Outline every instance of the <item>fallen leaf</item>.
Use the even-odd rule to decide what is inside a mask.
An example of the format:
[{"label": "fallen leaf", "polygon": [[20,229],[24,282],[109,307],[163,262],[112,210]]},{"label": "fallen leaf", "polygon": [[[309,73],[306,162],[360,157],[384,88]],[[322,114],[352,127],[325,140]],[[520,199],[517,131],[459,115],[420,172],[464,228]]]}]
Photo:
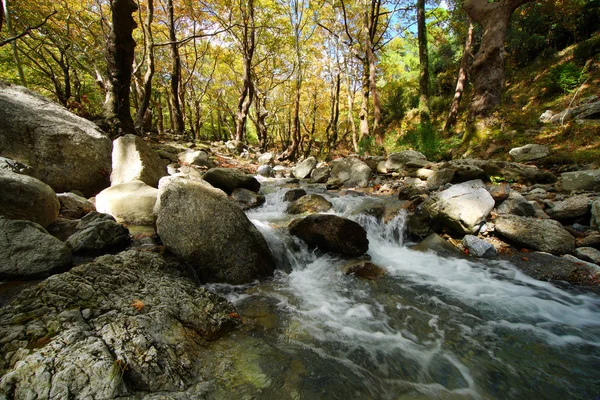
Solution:
[{"label": "fallen leaf", "polygon": [[137,300],[133,300],[131,305],[136,309],[139,311],[141,311],[145,306],[144,302],[141,301],[141,300],[135,299]]}]

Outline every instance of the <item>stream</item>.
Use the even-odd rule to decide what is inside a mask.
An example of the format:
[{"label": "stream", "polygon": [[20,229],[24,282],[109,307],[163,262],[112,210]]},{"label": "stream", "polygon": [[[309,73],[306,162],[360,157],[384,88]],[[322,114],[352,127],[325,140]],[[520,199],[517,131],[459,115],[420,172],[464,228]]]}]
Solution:
[{"label": "stream", "polygon": [[[244,322],[243,327],[228,338],[213,345],[214,354],[227,362],[222,376],[236,377],[234,387],[227,388],[229,398],[296,399],[600,399],[600,298],[597,294],[570,292],[528,277],[507,262],[497,261],[483,264],[474,259],[441,258],[433,254],[410,250],[403,242],[405,216],[401,214],[385,224],[370,216],[352,213],[366,201],[379,201],[370,196],[344,196],[318,191],[334,204],[334,213],[355,220],[368,231],[370,260],[385,269],[386,274],[372,282],[344,274],[341,268],[347,261],[331,255],[319,255],[288,234],[286,226],[295,216],[286,215],[283,195],[287,190],[269,181],[262,184],[267,196],[266,205],[246,213],[267,240],[279,264],[274,279],[258,284],[244,286],[208,285],[236,305]],[[309,193],[320,188],[306,188]]]}]

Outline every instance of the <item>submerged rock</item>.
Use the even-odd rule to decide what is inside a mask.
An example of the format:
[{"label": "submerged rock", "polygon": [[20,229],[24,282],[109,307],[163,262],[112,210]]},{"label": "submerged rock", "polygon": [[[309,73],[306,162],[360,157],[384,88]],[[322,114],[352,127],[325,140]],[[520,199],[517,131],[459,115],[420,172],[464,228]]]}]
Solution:
[{"label": "submerged rock", "polygon": [[327,200],[324,197],[317,194],[311,194],[303,196],[289,204],[287,208],[287,213],[291,214],[314,213],[324,212],[330,210],[333,205]]},{"label": "submerged rock", "polygon": [[353,261],[343,266],[342,269],[346,275],[353,275],[359,278],[363,279],[372,280],[376,280],[385,274],[385,269],[369,261],[363,260]]}]

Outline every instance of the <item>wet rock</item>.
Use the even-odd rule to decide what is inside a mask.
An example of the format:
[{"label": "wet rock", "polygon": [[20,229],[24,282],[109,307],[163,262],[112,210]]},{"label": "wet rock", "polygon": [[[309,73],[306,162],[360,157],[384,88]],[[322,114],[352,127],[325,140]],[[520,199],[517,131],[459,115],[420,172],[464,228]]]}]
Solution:
[{"label": "wet rock", "polygon": [[292,189],[287,191],[284,195],[284,201],[291,202],[293,202],[299,199],[307,194],[305,190],[300,188],[295,188],[297,189]]},{"label": "wet rock", "polygon": [[245,210],[258,207],[265,203],[265,195],[241,188],[238,188],[233,191],[231,195],[231,199],[235,201]]},{"label": "wet rock", "polygon": [[228,199],[222,197],[201,183],[183,179],[172,179],[160,183],[159,200],[156,207],[157,217],[156,224],[157,232],[163,243],[170,250],[191,264],[203,282],[223,282],[233,284],[247,283],[272,274],[275,266],[271,253],[264,238],[239,207]]},{"label": "wet rock", "polygon": [[325,166],[323,167],[318,167],[314,169],[311,173],[310,178],[312,182],[317,183],[326,183],[330,176],[331,168],[329,167]]},{"label": "wet rock", "polygon": [[497,208],[497,214],[510,214],[522,216],[529,216],[531,217],[536,216],[536,211],[533,205],[529,202],[518,192],[514,190],[511,190],[508,196]]},{"label": "wet rock", "polygon": [[353,261],[343,266],[342,269],[346,275],[353,275],[361,279],[372,280],[376,280],[385,274],[385,269],[369,261],[363,260],[359,260],[357,261]]},{"label": "wet rock", "polygon": [[561,173],[561,179],[562,189],[566,191],[580,190],[595,191],[600,191],[600,168],[595,170],[586,170]]},{"label": "wet rock", "polygon": [[528,144],[521,147],[514,148],[509,151],[509,155],[514,161],[519,162],[525,162],[540,159],[549,155],[550,153],[548,146],[536,144]]},{"label": "wet rock", "polygon": [[511,190],[509,185],[504,183],[499,185],[493,185],[488,188],[490,194],[494,200],[497,206],[509,197]]},{"label": "wet rock", "polygon": [[315,157],[309,157],[296,165],[292,170],[294,176],[299,179],[305,179],[309,177],[312,171],[317,165],[317,161]]},{"label": "wet rock", "polygon": [[112,161],[111,185],[115,185],[133,181],[141,181],[150,186],[157,187],[160,178],[167,175],[166,167],[161,159],[141,137],[130,134],[120,137],[113,142]]},{"label": "wet rock", "polygon": [[56,275],[25,291],[3,310],[0,320],[0,370],[4,373],[0,382],[0,397],[20,398],[49,398],[106,399],[129,396],[136,398],[165,391],[182,392],[204,380],[203,364],[195,361],[208,356],[205,348],[209,341],[217,339],[236,327],[240,323],[232,305],[222,298],[195,285],[184,268],[176,263],[167,263],[157,253],[128,251],[118,255],[99,257],[92,263],[79,266],[64,274]]},{"label": "wet rock", "polygon": [[495,228],[497,232],[508,239],[528,248],[545,252],[556,254],[562,254],[571,253],[575,247],[575,241],[572,235],[564,229],[560,223],[554,220],[548,219],[541,220],[529,217],[525,217],[506,215],[495,218]]},{"label": "wet rock", "polygon": [[386,161],[385,167],[387,171],[397,171],[403,169],[406,163],[413,160],[426,160],[426,157],[421,153],[417,151],[411,150],[406,150],[399,152],[393,153],[389,155]]},{"label": "wet rock", "polygon": [[493,245],[490,243],[473,235],[465,235],[462,240],[462,244],[469,250],[469,254],[476,257],[483,258],[493,258],[497,256],[497,252]]},{"label": "wet rock", "polygon": [[4,83],[0,83],[0,147],[3,156],[8,157],[31,166],[34,176],[50,186],[55,192],[66,192],[76,189],[81,191],[87,196],[92,196],[109,185],[109,178],[111,171],[111,140],[93,123],[70,112],[65,108],[23,87]]},{"label": "wet rock", "polygon": [[290,214],[315,213],[324,212],[329,210],[332,208],[332,204],[322,196],[317,194],[310,194],[301,197],[289,204],[286,211]]},{"label": "wet rock", "polygon": [[65,193],[57,194],[58,199],[61,205],[60,213],[63,217],[76,218],[80,218],[92,211],[96,210],[94,205],[85,198],[77,195],[77,194],[69,192],[70,193]]},{"label": "wet rock", "polygon": [[277,166],[273,167],[273,172],[275,177],[282,178],[288,177],[292,174],[291,173],[290,169],[284,166],[280,165],[275,165]]},{"label": "wet rock", "polygon": [[577,258],[600,265],[600,250],[592,247],[580,247],[574,250],[574,254]]},{"label": "wet rock", "polygon": [[201,166],[210,168],[214,167],[214,163],[210,159],[208,153],[202,150],[188,150],[178,154],[178,161],[183,164]]},{"label": "wet rock", "polygon": [[264,177],[268,178],[273,177],[274,174],[273,169],[270,165],[260,165],[257,170],[257,174]]},{"label": "wet rock", "polygon": [[427,179],[427,185],[430,190],[436,190],[448,183],[450,183],[454,177],[455,174],[455,170],[446,168],[434,171]]},{"label": "wet rock", "polygon": [[477,232],[481,224],[487,217],[493,208],[495,203],[493,198],[485,188],[484,184],[479,180],[474,180],[451,186],[450,188],[435,194],[423,203],[423,211],[433,219],[437,221],[447,228],[457,232],[469,234]]},{"label": "wet rock", "polygon": [[355,257],[360,256],[367,252],[369,243],[366,231],[357,223],[345,218],[333,215],[315,214],[303,218],[292,221],[289,227],[291,234],[300,238],[311,248],[318,248],[323,251],[336,253],[347,256]]},{"label": "wet rock", "polygon": [[30,221],[18,220],[10,220],[0,217],[0,280],[29,279],[47,276],[52,272],[70,267],[72,262],[71,252],[66,244],[51,235],[38,224]]},{"label": "wet rock", "polygon": [[44,228],[56,220],[59,214],[60,204],[56,195],[50,186],[35,178],[0,169],[0,216],[10,219],[21,220],[27,220],[38,223]]},{"label": "wet rock", "polygon": [[349,187],[367,187],[372,174],[371,168],[367,164],[355,157],[347,157],[345,158],[336,160],[331,163],[332,167],[330,177],[327,182],[327,185]]},{"label": "wet rock", "polygon": [[464,255],[460,250],[440,236],[435,233],[431,233],[423,240],[417,245],[412,247],[413,250],[424,252],[431,251],[443,257],[463,257]]},{"label": "wet rock", "polygon": [[257,192],[260,190],[260,183],[252,176],[244,173],[238,170],[225,168],[214,168],[209,170],[204,174],[203,179],[211,185],[224,191],[227,195],[231,195],[234,190],[238,188],[242,188]]},{"label": "wet rock", "polygon": [[565,220],[584,216],[588,213],[589,209],[590,198],[585,195],[575,196],[569,197],[563,201],[553,203],[551,207],[546,209],[545,211],[551,218],[559,220]]},{"label": "wet rock", "polygon": [[156,202],[158,191],[157,189],[148,185],[141,181],[133,181],[112,186],[99,193],[96,197],[96,208],[98,212],[112,215],[119,223],[123,223],[137,225],[153,225],[155,218],[153,210]]},{"label": "wet rock", "polygon": [[129,230],[122,225],[117,223],[114,217],[110,215],[94,212],[90,212],[79,222],[73,235],[68,238],[66,242],[74,254],[82,253],[93,254],[97,254],[114,250],[122,250],[130,241]]}]

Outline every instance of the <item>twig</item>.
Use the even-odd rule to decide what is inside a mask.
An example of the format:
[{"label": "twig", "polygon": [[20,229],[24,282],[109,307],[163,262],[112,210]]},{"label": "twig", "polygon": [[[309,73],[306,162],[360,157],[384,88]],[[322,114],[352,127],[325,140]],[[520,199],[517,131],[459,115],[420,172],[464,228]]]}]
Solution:
[{"label": "twig", "polygon": [[2,41],[0,41],[0,47],[1,47],[11,42],[19,39],[27,35],[32,31],[38,29],[44,25],[45,24],[46,24],[50,17],[51,17],[58,12],[55,9],[53,12],[46,17],[45,18],[41,23],[32,27],[28,27],[21,33],[17,35],[10,38],[8,38]]}]

